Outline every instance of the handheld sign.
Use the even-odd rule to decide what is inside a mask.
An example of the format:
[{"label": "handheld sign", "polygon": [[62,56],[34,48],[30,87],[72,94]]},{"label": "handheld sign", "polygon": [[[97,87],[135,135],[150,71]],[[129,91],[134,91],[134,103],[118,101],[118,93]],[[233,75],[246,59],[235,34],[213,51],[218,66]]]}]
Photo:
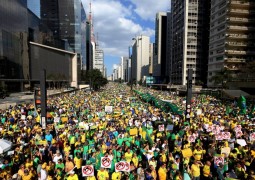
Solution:
[{"label": "handheld sign", "polygon": [[94,176],[94,169],[93,165],[85,165],[87,166],[82,166],[82,175],[83,177]]},{"label": "handheld sign", "polygon": [[115,163],[115,171],[118,172],[122,171],[123,172],[129,172],[130,170],[130,163],[125,161],[122,161]]},{"label": "handheld sign", "polygon": [[101,157],[101,167],[106,168],[111,168],[112,160],[110,158],[106,157]]},{"label": "handheld sign", "polygon": [[158,125],[158,128],[160,132],[164,131],[164,124],[160,124],[162,125]]},{"label": "handheld sign", "polygon": [[214,164],[217,166],[219,166],[219,164],[223,164],[224,166],[224,157],[219,155],[215,156],[214,157]]}]

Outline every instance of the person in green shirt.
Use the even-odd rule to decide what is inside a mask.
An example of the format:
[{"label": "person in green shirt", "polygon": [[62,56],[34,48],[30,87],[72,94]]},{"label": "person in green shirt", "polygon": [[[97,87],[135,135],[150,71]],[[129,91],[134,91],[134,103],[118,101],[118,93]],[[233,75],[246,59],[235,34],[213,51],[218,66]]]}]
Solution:
[{"label": "person in green shirt", "polygon": [[63,164],[62,159],[59,159],[57,164],[55,166],[55,170],[60,169],[62,170],[60,171],[63,171],[65,167],[64,162]]}]

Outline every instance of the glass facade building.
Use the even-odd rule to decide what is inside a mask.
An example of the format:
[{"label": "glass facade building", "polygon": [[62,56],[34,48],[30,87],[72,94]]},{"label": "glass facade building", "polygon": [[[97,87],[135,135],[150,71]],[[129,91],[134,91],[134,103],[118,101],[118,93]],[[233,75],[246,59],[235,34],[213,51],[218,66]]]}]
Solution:
[{"label": "glass facade building", "polygon": [[85,42],[86,34],[86,15],[81,0],[42,0],[40,6],[41,4],[41,16],[43,23],[47,25],[52,31],[55,39],[60,39],[66,42],[64,49],[73,52],[77,53],[78,59],[78,69],[80,70],[84,64],[86,64],[85,60],[86,54],[86,46]]},{"label": "glass facade building", "polygon": [[[27,0],[12,0],[10,1],[0,1],[0,10],[1,14],[0,19],[0,79],[22,79],[26,76],[27,72],[24,72],[23,65],[27,63],[28,52],[27,39],[28,35],[27,8]],[[14,88],[19,85],[19,82],[13,82],[8,85]],[[1,82],[1,86],[4,86],[2,80]]]}]

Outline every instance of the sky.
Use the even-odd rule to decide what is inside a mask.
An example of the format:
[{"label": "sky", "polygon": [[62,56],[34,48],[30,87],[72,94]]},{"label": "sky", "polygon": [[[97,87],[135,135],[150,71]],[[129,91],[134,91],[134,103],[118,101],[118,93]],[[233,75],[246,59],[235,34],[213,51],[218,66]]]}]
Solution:
[{"label": "sky", "polygon": [[90,10],[89,5],[90,1],[91,1],[92,17],[94,26],[94,32],[98,37],[99,47],[104,50],[104,62],[107,68],[107,75],[109,76],[112,72],[114,68],[120,61],[121,56],[128,57],[128,47],[133,44],[132,39],[140,35],[145,35],[150,36],[151,42],[154,42],[155,32],[155,21],[156,13],[161,11],[165,12],[170,10],[170,0],[86,0],[82,0],[87,16],[88,17]]}]

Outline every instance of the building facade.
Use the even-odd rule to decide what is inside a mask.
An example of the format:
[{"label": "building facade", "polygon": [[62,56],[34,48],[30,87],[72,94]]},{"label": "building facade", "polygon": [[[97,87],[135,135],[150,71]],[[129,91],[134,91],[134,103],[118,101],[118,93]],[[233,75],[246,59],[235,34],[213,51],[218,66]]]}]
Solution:
[{"label": "building facade", "polygon": [[248,62],[255,61],[255,46],[254,42],[255,38],[255,2],[252,0],[241,1],[233,0],[226,1],[216,0],[211,0],[210,31],[209,53],[208,72],[208,79],[207,84],[209,87],[218,86],[212,81],[212,77],[217,74],[217,72],[225,68],[233,72],[237,72]]},{"label": "building facade", "polygon": [[95,49],[95,60],[93,61],[93,65],[94,69],[99,69],[103,76],[104,76],[104,53],[102,49]]},{"label": "building facade", "polygon": [[188,82],[186,81],[188,69],[193,69],[193,84],[199,84],[206,83],[207,68],[208,56],[207,57],[208,51],[209,29],[209,23],[210,1],[198,0],[171,0],[171,29],[171,44],[172,48],[170,64],[171,64],[170,75],[170,82],[173,84],[184,85]]},{"label": "building facade", "polygon": [[166,78],[166,52],[167,26],[167,14],[164,12],[160,12],[156,14],[155,35],[155,43],[154,52],[153,71],[153,76],[157,76],[161,78],[162,80]]},{"label": "building facade", "polygon": [[131,79],[132,79],[138,82],[138,81],[142,81],[146,79],[144,78],[147,76],[149,76],[149,55],[150,43],[150,39],[148,36],[140,35],[142,36],[137,36],[134,41],[132,48],[131,70]]},{"label": "building facade", "polygon": [[[81,0],[43,0],[40,2],[41,10],[41,16],[42,22],[48,26],[52,30],[54,34],[54,39],[59,39],[65,42],[63,49],[73,52],[77,53],[78,63],[78,70],[82,70],[82,65],[86,64],[86,43],[85,39],[86,35],[86,16],[84,8],[82,4]],[[60,44],[57,48],[61,48]]]}]

